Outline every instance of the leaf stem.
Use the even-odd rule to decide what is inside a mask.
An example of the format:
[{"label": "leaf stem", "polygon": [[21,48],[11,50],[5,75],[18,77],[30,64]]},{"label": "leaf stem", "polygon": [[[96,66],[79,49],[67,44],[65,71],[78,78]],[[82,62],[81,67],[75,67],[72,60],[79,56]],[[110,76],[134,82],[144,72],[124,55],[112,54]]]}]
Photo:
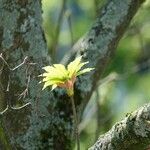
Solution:
[{"label": "leaf stem", "polygon": [[76,109],[74,101],[74,97],[72,96],[70,96],[71,101],[72,105],[73,114],[74,120],[75,130],[75,134],[77,145],[77,150],[80,150],[80,142],[78,128],[78,121],[77,116]]}]

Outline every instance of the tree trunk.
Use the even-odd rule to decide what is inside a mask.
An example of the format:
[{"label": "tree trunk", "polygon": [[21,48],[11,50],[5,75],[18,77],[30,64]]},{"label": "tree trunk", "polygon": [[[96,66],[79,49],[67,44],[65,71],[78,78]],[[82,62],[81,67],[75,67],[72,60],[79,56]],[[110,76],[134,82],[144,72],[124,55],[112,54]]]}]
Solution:
[{"label": "tree trunk", "polygon": [[[3,110],[6,106],[6,102],[9,100],[12,105],[20,104],[24,104],[26,102],[31,102],[32,105],[24,108],[20,110],[15,110],[9,109],[3,114],[1,118],[5,127],[5,133],[11,143],[13,149],[20,149],[20,147],[24,149],[35,149],[39,148],[48,143],[44,143],[42,135],[42,129],[43,131],[48,127],[50,123],[50,119],[48,119],[50,116],[47,107],[49,103],[49,92],[41,92],[41,86],[38,84],[39,80],[38,76],[41,72],[41,66],[48,65],[50,61],[47,55],[47,48],[42,28],[41,27],[42,20],[41,15],[41,2],[38,0],[0,0],[0,52],[11,68],[13,68],[22,62],[26,56],[28,57],[27,62],[23,65],[17,69],[13,71],[5,64],[4,65],[1,76],[1,92],[4,95],[2,100],[5,104],[4,103]],[[30,80],[29,84],[28,93],[24,99],[23,96],[19,99],[20,94],[26,89],[28,77],[30,76]],[[32,62],[37,64],[34,65],[28,64]],[[6,90],[9,83],[9,91]]]},{"label": "tree trunk", "polygon": [[[0,0],[0,52],[7,63],[1,59],[0,62],[2,69],[0,76],[0,103],[4,109],[8,100],[12,105],[23,104],[26,102],[31,102],[31,105],[24,107],[23,109],[17,110],[8,109],[1,117],[2,126],[5,133],[6,137],[1,138],[1,145],[3,145],[4,149],[26,149],[30,150],[45,149],[65,150],[71,148],[72,130],[73,132],[72,119],[72,115],[71,104],[69,99],[63,90],[57,89],[52,92],[49,90],[45,91],[41,91],[41,85],[38,84],[39,80],[38,75],[41,74],[41,68],[46,65],[50,65],[50,59],[47,54],[47,49],[43,31],[41,27],[42,20],[41,17],[41,0]],[[79,78],[75,88],[75,96],[76,104],[81,107],[84,108],[96,86],[96,83],[99,79],[101,74],[105,68],[105,66],[112,55],[119,41],[139,7],[142,4],[143,0],[109,0],[100,12],[95,22],[87,34],[75,45],[71,54],[70,58],[75,55],[83,55],[84,60],[90,60],[90,66],[97,68],[91,73]],[[23,65],[17,69],[13,70],[12,68],[22,63],[26,56],[28,58]],[[19,94],[27,88],[28,93],[23,93],[27,95],[24,95]]]}]

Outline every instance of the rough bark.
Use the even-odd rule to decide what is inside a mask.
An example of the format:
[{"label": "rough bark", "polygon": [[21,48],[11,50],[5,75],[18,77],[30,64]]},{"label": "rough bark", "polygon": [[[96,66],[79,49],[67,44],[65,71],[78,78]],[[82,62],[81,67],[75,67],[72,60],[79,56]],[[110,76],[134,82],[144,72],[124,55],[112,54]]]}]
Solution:
[{"label": "rough bark", "polygon": [[[41,68],[46,65],[50,64],[50,60],[47,56],[47,49],[46,44],[41,27],[41,5],[40,0],[0,0],[0,50],[4,57],[11,67],[15,66],[22,62],[25,57],[29,56],[29,61],[37,64],[34,66],[30,66],[28,75],[31,76],[29,87],[29,93],[24,101],[30,101],[33,105],[18,111],[8,111],[0,118],[5,126],[5,133],[9,142],[11,143],[12,149],[27,149],[31,150],[44,149],[53,149],[57,150],[70,149],[71,145],[72,125],[72,113],[70,101],[63,90],[57,89],[53,92],[45,91],[41,91],[41,86],[38,84],[39,80],[38,76],[41,72]],[[73,51],[79,55],[83,55],[84,60],[90,60],[90,66],[97,68],[91,73],[79,78],[75,88],[76,89],[75,93],[76,93],[75,99],[78,106],[84,106],[89,99],[96,85],[96,83],[99,79],[101,74],[105,68],[105,66],[114,51],[119,41],[136,12],[144,0],[109,0],[108,2],[99,13],[97,19],[89,31],[75,46]],[[27,77],[25,75],[27,65],[25,65],[13,72],[10,71],[7,66],[5,66],[0,78],[0,92],[4,96],[0,99],[4,102],[9,98],[13,104],[17,104],[18,94],[25,90]],[[10,75],[10,89],[9,94],[5,92],[8,84],[9,77]]]},{"label": "rough bark", "polygon": [[[40,136],[42,128],[44,130],[49,123],[48,115],[43,118],[37,114],[39,110],[41,114],[45,113],[49,114],[46,107],[49,103],[49,96],[48,92],[40,93],[41,87],[38,83],[39,81],[38,76],[41,72],[41,67],[48,64],[49,60],[47,56],[47,49],[46,44],[41,26],[42,21],[41,14],[41,4],[40,0],[0,0],[0,51],[7,62],[12,68],[16,66],[22,62],[27,55],[29,60],[27,61],[37,63],[33,66],[29,66],[26,64],[14,71],[10,71],[7,65],[5,65],[2,71],[0,79],[1,92],[3,96],[3,101],[4,103],[3,110],[6,106],[6,101],[9,99],[14,106],[18,103],[19,95],[26,87],[27,77],[29,74],[31,78],[29,86],[29,94],[25,99],[21,98],[19,101],[21,104],[27,101],[31,101],[32,105],[20,110],[10,110],[5,113],[1,118],[5,127],[5,132],[12,146],[12,149],[20,149],[20,147],[27,149],[35,149],[41,145],[42,141],[42,135]],[[10,76],[10,82],[9,93],[6,91],[9,80]],[[28,67],[28,72],[26,75],[26,70]],[[46,122],[41,120],[48,120]],[[41,117],[43,119],[38,119]],[[39,102],[37,105],[37,101]]]},{"label": "rough bark", "polygon": [[150,145],[150,104],[148,104],[140,108],[136,111],[132,113],[127,115],[127,117],[123,120],[115,124],[110,131],[109,131],[103,135],[101,135],[97,141],[89,150],[141,150],[148,149],[148,145]]}]

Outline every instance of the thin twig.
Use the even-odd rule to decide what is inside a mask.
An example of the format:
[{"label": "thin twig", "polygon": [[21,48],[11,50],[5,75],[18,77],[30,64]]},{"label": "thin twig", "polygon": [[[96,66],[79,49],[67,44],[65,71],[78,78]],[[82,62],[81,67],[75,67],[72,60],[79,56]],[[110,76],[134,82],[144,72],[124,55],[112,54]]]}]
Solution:
[{"label": "thin twig", "polygon": [[11,68],[5,59],[3,57],[1,52],[0,57],[3,61],[6,66],[7,66],[9,70],[14,71],[25,64],[27,61],[28,57],[26,56],[23,61],[23,62],[16,66],[17,67]]},{"label": "thin twig", "polygon": [[9,92],[10,84],[10,76],[9,74],[8,84],[7,82],[7,87],[6,91]]},{"label": "thin twig", "polygon": [[0,115],[3,115],[9,108],[8,103],[6,107],[2,112],[1,110]]},{"label": "thin twig", "polygon": [[99,5],[99,1],[98,0],[94,0],[94,6],[95,12],[95,16],[96,18],[98,13],[99,7],[98,8]]},{"label": "thin twig", "polygon": [[55,33],[53,42],[51,47],[52,51],[52,56],[54,61],[55,61],[55,57],[56,51],[58,44],[60,32],[62,23],[65,10],[66,2],[66,0],[62,0],[62,2],[61,9],[59,14],[57,23]]},{"label": "thin twig", "polygon": [[[2,60],[2,65],[0,69],[0,72],[1,74],[4,67],[4,62]],[[0,54],[0,56],[1,56],[1,55]]]},{"label": "thin twig", "polygon": [[0,115],[2,115],[8,111],[9,109],[12,110],[10,109],[15,110],[20,110],[32,104],[29,102],[19,107],[17,107],[11,106],[10,102],[7,102],[7,104],[6,108],[2,111],[1,110]]},{"label": "thin twig", "polygon": [[26,87],[24,91],[20,94],[19,95],[19,101],[22,97],[25,98],[28,94],[28,92],[30,80],[30,76],[29,74],[27,81]]},{"label": "thin twig", "polygon": [[118,81],[119,80],[123,80],[127,79],[130,75],[137,73],[146,68],[150,68],[150,59],[148,59],[148,60],[140,64],[134,66],[130,69],[131,70],[122,74],[117,74],[119,73],[114,72],[110,74],[98,82],[97,87],[102,86],[100,85],[106,84],[112,81],[117,80]]},{"label": "thin twig", "polygon": [[100,128],[101,120],[101,110],[99,101],[100,97],[100,93],[99,92],[97,88],[96,93],[96,106],[95,104],[96,108],[96,125],[97,123],[95,135],[95,140],[98,138],[100,129],[98,128]]},{"label": "thin twig", "polygon": [[[5,64],[8,68],[10,71],[14,71],[22,66],[27,63],[29,65],[35,65],[35,63],[32,63],[28,62],[28,57],[26,56],[23,61],[23,62],[16,66],[17,67],[11,68],[7,62],[2,55],[2,54],[1,52],[0,57],[3,62],[3,64],[1,68],[0,67],[0,72],[2,72],[4,65]],[[1,112],[0,111],[0,115],[2,115],[10,109],[15,110],[19,110],[26,107],[27,106],[31,104],[30,102],[27,103],[19,107],[15,107],[11,105],[10,99],[7,97],[7,105],[5,109]],[[29,84],[30,80],[30,75],[28,75],[28,78],[26,88],[20,95],[23,96],[24,99],[25,97],[28,93]],[[10,74],[9,77],[8,82],[6,90],[7,94],[9,94],[10,84]],[[26,70],[26,75],[27,77],[27,73],[28,73]]]},{"label": "thin twig", "polygon": [[71,44],[71,48],[73,46],[74,42],[73,35],[72,22],[71,15],[71,11],[69,10],[67,10],[65,14],[68,24],[70,34]]},{"label": "thin twig", "polygon": [[19,107],[14,107],[10,105],[10,108],[13,110],[19,110],[26,107],[27,106],[31,105],[31,103],[29,102]]},{"label": "thin twig", "polygon": [[77,150],[80,150],[80,139],[78,129],[78,120],[77,116],[76,109],[74,101],[74,97],[72,96],[69,98],[71,99],[73,114],[74,118],[75,132],[76,139],[77,145]]}]

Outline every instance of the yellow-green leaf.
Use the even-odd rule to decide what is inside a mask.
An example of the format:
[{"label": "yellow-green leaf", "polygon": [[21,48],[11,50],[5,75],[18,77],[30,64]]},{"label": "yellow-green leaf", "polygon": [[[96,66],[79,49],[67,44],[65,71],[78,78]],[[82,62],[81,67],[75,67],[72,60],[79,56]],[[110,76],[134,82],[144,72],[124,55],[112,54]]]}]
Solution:
[{"label": "yellow-green leaf", "polygon": [[48,81],[46,82],[45,82],[43,87],[42,90],[43,90],[47,87],[53,84],[49,81]]},{"label": "yellow-green leaf", "polygon": [[76,72],[78,72],[85,64],[90,63],[88,61],[86,62],[80,63],[77,68]]},{"label": "yellow-green leaf", "polygon": [[89,72],[95,68],[87,68],[85,69],[84,69],[78,72],[77,75],[78,76],[85,73]]},{"label": "yellow-green leaf", "polygon": [[65,67],[64,65],[60,64],[54,64],[54,67],[65,77],[67,77],[68,73],[68,72]]},{"label": "yellow-green leaf", "polygon": [[57,86],[57,84],[53,84],[55,85],[52,85],[51,91],[54,90]]},{"label": "yellow-green leaf", "polygon": [[[74,79],[78,76],[85,73],[90,71],[94,69],[95,68],[88,68],[81,70],[84,65],[88,63],[89,62],[81,62],[82,56],[79,57],[75,59],[75,60],[68,64],[67,69],[66,69],[64,65],[60,64],[55,64],[52,66],[47,66],[43,68],[45,71],[46,72],[41,75],[39,75],[43,77],[42,83],[43,82],[44,82],[44,86],[43,89],[44,89],[48,86],[52,86],[52,90],[56,88],[56,87],[61,85],[62,83],[62,85],[68,82],[68,81],[73,83],[71,84],[74,84],[74,80],[72,79]],[[70,90],[68,91],[70,94],[74,94],[73,93],[69,88],[66,90]]]},{"label": "yellow-green leaf", "polygon": [[69,73],[69,77],[72,77],[73,74],[75,74],[79,64],[80,64],[82,57],[81,56],[75,59],[75,60],[68,64],[67,68]]},{"label": "yellow-green leaf", "polygon": [[51,72],[54,68],[51,66],[46,66],[42,68],[47,72]]}]

